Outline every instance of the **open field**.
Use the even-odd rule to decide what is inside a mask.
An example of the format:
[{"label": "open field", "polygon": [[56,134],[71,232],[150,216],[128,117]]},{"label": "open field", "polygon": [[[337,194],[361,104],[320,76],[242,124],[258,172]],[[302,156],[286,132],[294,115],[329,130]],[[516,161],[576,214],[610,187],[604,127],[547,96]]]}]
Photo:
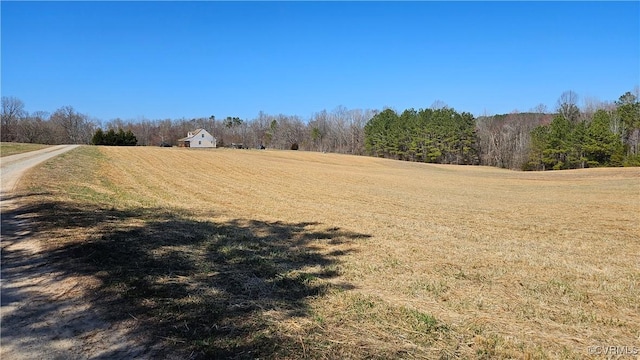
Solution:
[{"label": "open field", "polygon": [[0,145],[0,157],[2,157],[21,153],[38,150],[49,147],[51,145],[34,144],[26,143],[22,143],[2,142]]},{"label": "open field", "polygon": [[28,218],[50,254],[49,261],[65,275],[87,278],[82,294],[93,309],[115,322],[136,320],[133,329],[146,335],[148,343],[184,351],[194,357],[272,358],[603,358],[589,353],[590,346],[623,346],[640,349],[640,168],[591,169],[576,171],[523,173],[492,168],[433,165],[344,155],[283,151],[82,147],[45,163],[21,182],[17,196],[21,205],[14,215]]}]

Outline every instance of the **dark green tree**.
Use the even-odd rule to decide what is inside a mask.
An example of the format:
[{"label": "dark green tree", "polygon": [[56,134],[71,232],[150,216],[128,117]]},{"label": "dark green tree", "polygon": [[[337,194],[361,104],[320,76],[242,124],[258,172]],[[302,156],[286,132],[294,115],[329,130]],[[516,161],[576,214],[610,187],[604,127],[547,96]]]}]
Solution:
[{"label": "dark green tree", "polygon": [[389,157],[391,153],[392,145],[391,146],[393,136],[392,131],[392,127],[397,123],[398,116],[394,110],[390,109],[386,109],[373,117],[365,126],[365,147],[366,151],[373,155],[380,157]]},{"label": "dark green tree", "polygon": [[553,158],[549,158],[549,152],[545,151],[549,148],[549,141],[550,125],[540,125],[533,129],[531,133],[531,150],[529,156],[530,159],[525,168],[527,170],[547,170],[547,166],[553,163]]},{"label": "dark green tree", "polygon": [[100,128],[98,128],[94,134],[91,141],[93,145],[105,145],[105,135],[102,129]]},{"label": "dark green tree", "polygon": [[622,142],[619,136],[611,131],[611,114],[601,109],[596,111],[592,120],[588,127],[583,147],[587,161],[589,167],[608,166],[618,166],[622,165],[622,159],[624,150]]},{"label": "dark green tree", "polygon": [[548,142],[548,147],[544,150],[546,162],[555,170],[564,169],[568,169],[570,164],[569,158],[569,154],[571,150],[571,123],[568,117],[557,115],[550,124]]},{"label": "dark green tree", "polygon": [[104,138],[104,145],[115,145],[117,140],[117,136],[115,130],[113,129],[109,129],[105,135]]},{"label": "dark green tree", "polygon": [[130,129],[125,132],[121,127],[117,132],[112,128],[105,133],[100,127],[94,134],[92,138],[92,144],[97,145],[120,146],[133,146],[137,145],[137,138]]},{"label": "dark green tree", "polygon": [[136,137],[131,130],[126,130],[124,140],[125,146],[136,146],[138,141]]},{"label": "dark green tree", "polygon": [[587,159],[585,155],[584,143],[585,143],[587,136],[587,126],[586,122],[582,121],[571,125],[571,129],[568,138],[568,142],[569,150],[567,160],[567,168],[583,168],[587,167]]},{"label": "dark green tree", "polygon": [[445,107],[434,110],[430,109],[416,111],[412,109],[406,109],[399,117],[392,109],[387,109],[373,117],[365,126],[365,148],[371,155],[387,157],[403,160],[458,164],[478,164],[477,138],[475,130],[475,118],[469,113],[458,113],[453,109]]}]

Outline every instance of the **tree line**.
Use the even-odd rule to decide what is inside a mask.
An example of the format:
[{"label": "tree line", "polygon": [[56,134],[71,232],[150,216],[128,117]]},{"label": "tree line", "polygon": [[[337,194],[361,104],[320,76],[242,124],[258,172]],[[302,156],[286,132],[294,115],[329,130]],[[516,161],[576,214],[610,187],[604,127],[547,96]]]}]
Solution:
[{"label": "tree line", "polygon": [[531,134],[531,143],[530,158],[524,169],[544,170],[549,169],[569,169],[605,166],[640,166],[639,144],[640,140],[640,103],[637,96],[627,92],[618,99],[612,107],[596,109],[592,114],[583,114],[574,103],[564,103],[560,110],[549,124],[544,124],[534,128]]},{"label": "tree line", "polygon": [[91,141],[92,145],[122,146],[133,146],[137,145],[137,139],[131,130],[127,130],[126,132],[121,128],[116,132],[113,128],[109,129],[106,133],[99,127],[94,134]]},{"label": "tree line", "polygon": [[640,166],[640,102],[637,95],[628,92],[612,103],[588,100],[582,110],[578,106],[578,95],[572,91],[566,91],[558,100],[555,112],[549,113],[544,105],[540,105],[531,111],[474,118],[471,114],[464,112],[460,113],[441,104],[429,109],[407,109],[400,114],[389,108],[375,115],[365,126],[365,150],[369,155],[403,160],[447,164],[479,164],[519,170],[550,170],[608,166]]},{"label": "tree line", "polygon": [[58,109],[52,114],[42,111],[37,111],[30,114],[26,112],[22,101],[13,97],[2,97],[2,110],[0,126],[0,139],[4,142],[14,142],[48,144],[88,144],[95,129],[95,123],[89,120],[88,116],[77,112],[70,106],[65,106]]},{"label": "tree line", "polygon": [[386,109],[372,118],[365,126],[365,146],[368,153],[380,157],[389,157],[401,160],[451,164],[479,164],[479,150],[475,130],[476,126],[474,116],[467,112],[459,113],[447,107],[438,109],[422,109],[418,111],[411,109],[406,110],[399,115],[393,109]]},{"label": "tree line", "polygon": [[603,102],[587,99],[581,109],[578,105],[578,95],[571,90],[561,95],[553,111],[549,111],[542,104],[527,112],[514,111],[510,114],[475,117],[467,112],[459,112],[439,102],[426,109],[397,111],[388,108],[381,110],[336,108],[330,111],[324,110],[315,113],[307,119],[294,115],[260,113],[253,120],[230,116],[218,118],[214,115],[199,118],[114,120],[103,122],[78,112],[70,106],[64,106],[50,114],[42,111],[27,113],[22,100],[12,97],[2,97],[2,117],[0,133],[2,141],[53,144],[73,143],[84,144],[134,145],[149,146],[174,145],[190,131],[200,128],[205,129],[216,138],[219,148],[241,143],[246,148],[270,148],[288,150],[295,146],[301,150],[377,156],[409,161],[452,164],[477,164],[524,170],[547,170],[605,166],[640,165],[640,104],[637,93],[627,92],[614,102]]},{"label": "tree line", "polygon": [[314,113],[308,120],[296,115],[258,113],[258,117],[248,120],[233,116],[218,118],[214,115],[208,117],[171,119],[148,119],[144,118],[125,120],[118,118],[103,122],[76,111],[73,107],[67,106],[60,108],[52,114],[42,111],[30,113],[25,110],[25,105],[20,99],[13,97],[2,97],[2,119],[0,133],[2,142],[16,142],[50,144],[63,144],[68,143],[91,144],[99,128],[104,138],[112,129],[117,135],[121,129],[126,134],[131,131],[139,146],[159,146],[163,144],[176,145],[178,139],[185,137],[188,132],[201,128],[206,130],[216,138],[219,147],[231,146],[232,143],[241,143],[247,148],[258,148],[262,146],[275,149],[290,149],[293,144],[297,144],[300,150],[333,152],[364,155],[364,125],[378,111],[365,109],[348,109],[341,106],[330,111],[324,110]]}]

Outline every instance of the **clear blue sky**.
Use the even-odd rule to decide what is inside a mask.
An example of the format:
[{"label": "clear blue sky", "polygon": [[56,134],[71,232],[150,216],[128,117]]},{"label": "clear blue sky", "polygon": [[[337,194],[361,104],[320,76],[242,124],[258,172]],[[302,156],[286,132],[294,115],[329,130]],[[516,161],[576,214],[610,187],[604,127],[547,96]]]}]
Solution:
[{"label": "clear blue sky", "polygon": [[386,106],[399,110],[429,107],[437,99],[460,111],[467,111],[477,115],[529,110],[542,102],[552,110],[563,90],[574,90],[580,97],[611,101],[640,84],[640,2],[214,2],[1,2],[1,95],[20,98],[28,111],[52,111],[67,105],[104,122],[117,117],[124,119],[149,119],[238,116],[247,120],[256,117],[259,111],[309,117],[315,112],[336,107],[381,109]]}]

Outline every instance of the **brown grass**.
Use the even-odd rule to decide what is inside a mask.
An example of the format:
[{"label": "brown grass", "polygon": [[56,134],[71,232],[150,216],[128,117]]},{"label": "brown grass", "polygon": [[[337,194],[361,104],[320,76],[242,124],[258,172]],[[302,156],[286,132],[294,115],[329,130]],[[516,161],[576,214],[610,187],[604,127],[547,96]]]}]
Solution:
[{"label": "brown grass", "polygon": [[2,142],[0,145],[0,157],[2,157],[21,153],[38,150],[48,147],[51,145],[34,144],[26,143],[22,143]]},{"label": "brown grass", "polygon": [[[40,228],[52,250],[85,259],[77,263],[107,284],[102,289],[137,317],[148,319],[147,326],[164,329],[163,338],[173,339],[173,345],[203,356],[289,358],[452,358],[586,358],[589,345],[640,346],[640,168],[591,169],[554,172],[515,172],[493,168],[432,165],[344,155],[283,151],[84,147],[53,160],[31,174],[21,191],[42,194],[23,198],[38,212],[43,220],[55,217],[61,222]],[[121,260],[134,253],[140,261],[136,272]],[[100,255],[111,251],[118,256],[107,259]]]}]

